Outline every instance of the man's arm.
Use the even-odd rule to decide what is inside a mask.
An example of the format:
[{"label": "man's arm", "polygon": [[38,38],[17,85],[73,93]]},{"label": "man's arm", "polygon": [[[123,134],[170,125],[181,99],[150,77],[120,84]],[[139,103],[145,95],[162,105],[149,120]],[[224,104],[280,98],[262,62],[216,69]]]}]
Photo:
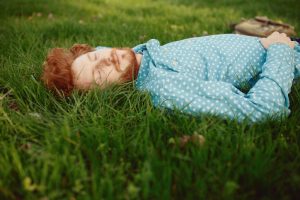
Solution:
[{"label": "man's arm", "polygon": [[185,112],[194,114],[207,113],[224,116],[241,120],[248,118],[252,121],[258,121],[267,117],[275,117],[287,116],[290,112],[288,108],[289,106],[288,93],[290,92],[294,75],[294,54],[293,50],[289,44],[281,41],[280,36],[275,39],[271,37],[272,42],[267,47],[267,57],[258,80],[246,95],[229,83],[212,81],[198,81],[193,90],[190,90],[187,85],[195,83],[194,80],[190,80],[189,77],[184,77],[184,81],[171,85],[167,84],[168,80],[159,80],[157,87],[150,91],[154,98],[155,105],[173,109],[175,107]]}]

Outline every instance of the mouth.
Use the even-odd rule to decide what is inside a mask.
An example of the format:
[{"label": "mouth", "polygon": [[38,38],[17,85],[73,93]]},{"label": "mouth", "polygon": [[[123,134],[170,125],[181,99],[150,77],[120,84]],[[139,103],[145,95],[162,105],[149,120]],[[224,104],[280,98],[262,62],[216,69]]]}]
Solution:
[{"label": "mouth", "polygon": [[120,70],[120,65],[118,56],[117,55],[116,50],[114,50],[112,54],[113,60],[118,70],[119,68]]}]

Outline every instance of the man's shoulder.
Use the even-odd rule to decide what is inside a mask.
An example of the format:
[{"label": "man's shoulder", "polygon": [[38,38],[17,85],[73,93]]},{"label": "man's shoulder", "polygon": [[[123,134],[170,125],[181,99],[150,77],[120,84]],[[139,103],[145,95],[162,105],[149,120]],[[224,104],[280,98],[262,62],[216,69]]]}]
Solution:
[{"label": "man's shoulder", "polygon": [[195,37],[187,38],[165,44],[164,46],[167,45],[173,45],[186,43],[190,44],[194,44],[199,42],[203,43],[202,42],[208,43],[206,42],[218,42],[223,41],[223,42],[227,41],[231,42],[230,41],[253,39],[257,39],[257,37],[243,35],[235,34],[216,34],[214,35],[197,36]]}]

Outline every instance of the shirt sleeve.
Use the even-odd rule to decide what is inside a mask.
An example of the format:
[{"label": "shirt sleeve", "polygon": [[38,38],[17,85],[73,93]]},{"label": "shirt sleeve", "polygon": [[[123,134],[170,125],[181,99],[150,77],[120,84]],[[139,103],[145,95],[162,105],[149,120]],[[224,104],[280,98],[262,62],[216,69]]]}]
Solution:
[{"label": "shirt sleeve", "polygon": [[149,88],[155,106],[173,109],[178,109],[183,112],[198,115],[201,113],[207,113],[233,119],[237,119],[240,121],[247,119],[253,122],[259,121],[268,118],[277,118],[286,117],[290,113],[289,106],[289,100],[288,95],[291,89],[294,76],[294,71],[295,65],[293,49],[284,44],[272,44],[267,50],[267,56],[258,80],[254,86],[246,93],[244,93],[230,83],[218,81],[210,81],[194,80],[188,76],[174,73],[158,80]]}]

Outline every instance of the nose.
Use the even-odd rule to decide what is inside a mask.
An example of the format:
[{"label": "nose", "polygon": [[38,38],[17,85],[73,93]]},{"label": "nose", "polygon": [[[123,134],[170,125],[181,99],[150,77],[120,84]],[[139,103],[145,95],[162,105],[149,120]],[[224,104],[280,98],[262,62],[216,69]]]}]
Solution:
[{"label": "nose", "polygon": [[119,51],[116,51],[117,56],[121,59],[127,58],[126,57],[126,51],[122,50],[117,50]]}]

